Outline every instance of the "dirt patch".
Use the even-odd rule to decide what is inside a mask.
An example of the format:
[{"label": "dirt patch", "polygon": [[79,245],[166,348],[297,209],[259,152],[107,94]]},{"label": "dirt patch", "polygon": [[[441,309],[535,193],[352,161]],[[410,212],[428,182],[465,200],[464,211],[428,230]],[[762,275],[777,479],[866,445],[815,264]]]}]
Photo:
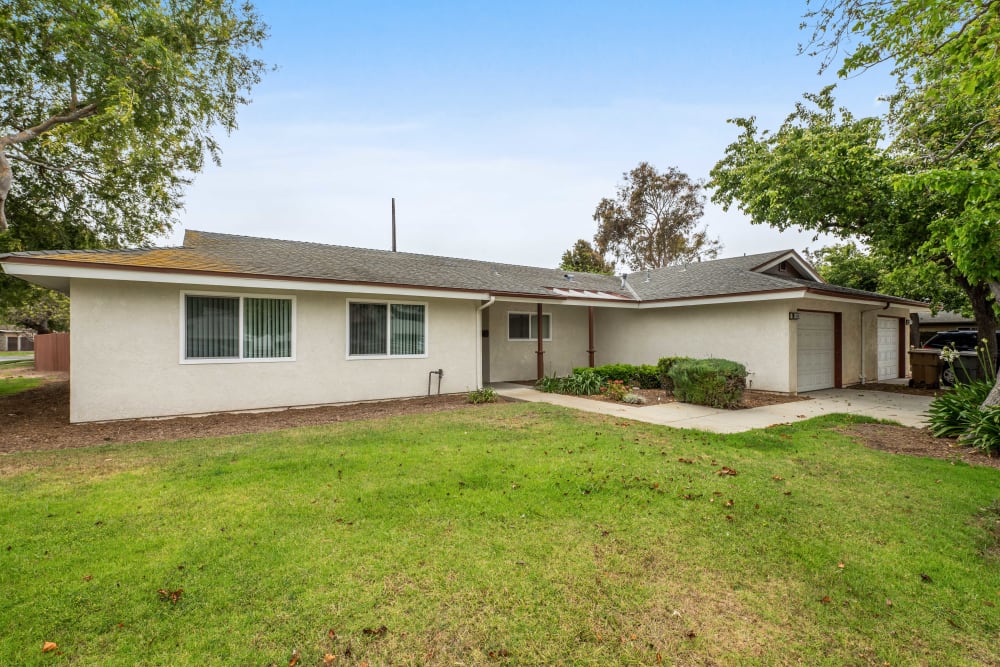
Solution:
[{"label": "dirt patch", "polygon": [[934,437],[928,429],[919,429],[910,427],[880,424],[857,424],[837,429],[870,448],[900,454],[937,458],[952,461],[961,461],[970,465],[986,466],[1000,469],[1000,458],[990,457],[978,450],[957,444],[955,439]]},{"label": "dirt patch", "polygon": [[250,413],[227,413],[202,416],[149,420],[129,420],[101,423],[69,424],[69,382],[64,379],[56,379],[33,389],[0,398],[0,434],[0,453],[50,450],[89,446],[99,444],[210,437],[265,432],[290,428],[381,417],[435,412],[470,407],[464,394],[457,394],[408,399]]},{"label": "dirt patch", "polygon": [[[784,394],[780,393],[755,390],[745,390],[741,403],[734,409],[748,409],[771,405],[807,400],[812,400],[808,397]],[[641,395],[646,402],[637,407],[677,402],[672,394],[662,389],[633,389],[630,393]],[[611,398],[598,394],[581,397],[592,400],[606,402],[613,402]]]},{"label": "dirt patch", "polygon": [[847,389],[876,391],[923,396],[935,397],[942,394],[942,389],[935,389],[912,387],[905,385],[886,383],[879,383],[875,383],[857,384],[848,386]]}]

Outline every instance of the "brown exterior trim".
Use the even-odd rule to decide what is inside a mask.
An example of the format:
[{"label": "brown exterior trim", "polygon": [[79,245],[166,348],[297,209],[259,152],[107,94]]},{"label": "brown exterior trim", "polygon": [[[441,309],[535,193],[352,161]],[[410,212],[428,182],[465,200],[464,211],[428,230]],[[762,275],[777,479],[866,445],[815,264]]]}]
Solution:
[{"label": "brown exterior trim", "polygon": [[899,318],[898,323],[899,328],[898,333],[898,378],[902,378],[906,377],[906,357],[907,349],[906,326],[906,322],[904,318]]},{"label": "brown exterior trim", "polygon": [[883,303],[912,306],[924,308],[928,308],[927,304],[897,297],[893,297],[886,295],[879,295],[879,297],[869,297],[861,295],[854,295],[846,294],[830,290],[826,290],[809,287],[803,287],[807,292],[817,294],[845,299],[861,299],[877,303]]},{"label": "brown exterior trim", "polygon": [[536,327],[537,347],[537,363],[536,367],[537,375],[537,380],[542,380],[544,376],[544,372],[543,321],[543,307],[541,303],[537,303],[537,323]]},{"label": "brown exterior trim", "polygon": [[772,294],[790,292],[797,292],[808,291],[808,288],[802,287],[772,289],[747,292],[735,292],[720,294],[716,294],[689,296],[675,297],[637,301],[634,303],[649,304],[690,300],[713,299],[722,299],[734,296],[743,296],[763,294]]},{"label": "brown exterior trim", "polygon": [[843,388],[843,351],[842,328],[842,313],[836,311],[834,314],[834,388]]}]

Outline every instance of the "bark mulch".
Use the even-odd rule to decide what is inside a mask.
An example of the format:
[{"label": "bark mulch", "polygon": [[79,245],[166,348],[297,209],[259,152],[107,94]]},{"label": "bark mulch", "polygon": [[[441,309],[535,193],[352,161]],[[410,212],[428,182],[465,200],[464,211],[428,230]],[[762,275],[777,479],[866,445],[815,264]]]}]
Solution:
[{"label": "bark mulch", "polygon": [[913,387],[897,384],[876,382],[872,383],[850,385],[847,389],[878,391],[894,393],[925,396],[936,397],[943,393],[941,389],[933,389]]},{"label": "bark mulch", "polygon": [[290,428],[380,417],[428,413],[470,407],[464,394],[455,394],[408,399],[248,413],[224,413],[205,416],[74,424],[69,424],[69,383],[65,380],[54,380],[33,389],[0,398],[0,454],[23,451],[35,451],[74,448],[114,442],[118,443],[210,437],[264,432]]},{"label": "bark mulch", "polygon": [[870,448],[898,454],[936,458],[955,462],[959,461],[972,465],[986,466],[1000,469],[1000,458],[988,456],[979,450],[957,444],[957,440],[948,438],[935,438],[926,427],[920,429],[902,426],[879,424],[858,424],[837,429]]}]

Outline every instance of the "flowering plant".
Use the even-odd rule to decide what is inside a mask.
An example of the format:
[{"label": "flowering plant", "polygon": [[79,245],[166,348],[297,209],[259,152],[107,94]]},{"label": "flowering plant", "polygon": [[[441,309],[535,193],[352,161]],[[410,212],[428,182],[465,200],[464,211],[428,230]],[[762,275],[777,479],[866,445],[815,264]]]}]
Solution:
[{"label": "flowering plant", "polygon": [[612,400],[618,401],[622,401],[629,392],[629,386],[628,388],[622,380],[613,380],[605,383],[601,388],[601,393]]}]

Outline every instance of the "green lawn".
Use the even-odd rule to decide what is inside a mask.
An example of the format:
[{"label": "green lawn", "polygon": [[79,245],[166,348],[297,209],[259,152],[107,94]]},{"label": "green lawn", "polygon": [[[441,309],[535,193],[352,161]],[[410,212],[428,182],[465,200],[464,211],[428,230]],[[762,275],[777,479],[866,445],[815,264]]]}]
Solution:
[{"label": "green lawn", "polygon": [[[431,415],[342,424],[260,435],[0,456],[0,665],[287,665],[297,649],[304,665],[320,665],[326,651],[338,658],[331,664],[643,664],[969,665],[1000,663],[1000,471],[869,451],[832,429],[847,418],[829,418],[735,436],[665,429],[535,404],[509,404]],[[41,653],[44,641],[57,642],[60,652]],[[175,603],[157,592],[180,592]]]},{"label": "green lawn", "polygon": [[9,378],[0,378],[0,396],[4,396],[13,394],[39,386],[43,381],[39,378],[31,378],[11,377]]},{"label": "green lawn", "polygon": [[33,357],[33,352],[17,351],[0,351],[0,358],[7,357],[19,356],[32,355]]}]

